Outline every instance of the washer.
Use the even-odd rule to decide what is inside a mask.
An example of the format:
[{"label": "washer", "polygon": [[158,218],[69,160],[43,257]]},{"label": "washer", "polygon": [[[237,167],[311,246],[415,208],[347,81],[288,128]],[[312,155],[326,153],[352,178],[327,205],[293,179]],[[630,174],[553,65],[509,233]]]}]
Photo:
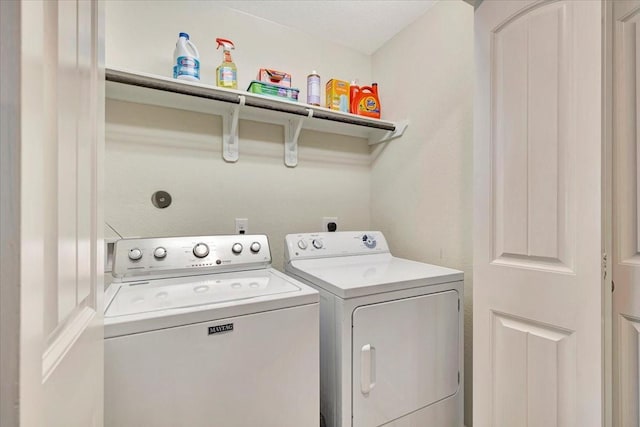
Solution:
[{"label": "washer", "polygon": [[115,243],[113,273],[114,281],[107,290],[105,317],[105,426],[110,427],[178,427],[319,426],[318,292],[272,268],[268,238],[263,235],[234,235],[133,239],[121,240]]},{"label": "washer", "polygon": [[285,271],[320,291],[320,407],[322,416],[328,427],[420,426],[463,427],[463,316],[460,308],[463,289],[463,273],[453,269],[411,261],[392,256],[383,234],[377,231],[298,234],[286,235]]}]

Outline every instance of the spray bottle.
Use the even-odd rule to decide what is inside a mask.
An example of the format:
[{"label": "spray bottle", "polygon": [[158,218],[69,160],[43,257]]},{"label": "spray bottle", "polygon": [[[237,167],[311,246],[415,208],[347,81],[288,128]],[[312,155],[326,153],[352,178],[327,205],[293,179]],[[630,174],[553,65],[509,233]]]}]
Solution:
[{"label": "spray bottle", "polygon": [[235,47],[232,41],[220,38],[216,38],[217,45],[217,49],[222,46],[224,55],[222,64],[216,68],[216,82],[217,86],[232,89],[237,89],[237,68],[235,64],[232,60],[230,51],[235,48]]}]

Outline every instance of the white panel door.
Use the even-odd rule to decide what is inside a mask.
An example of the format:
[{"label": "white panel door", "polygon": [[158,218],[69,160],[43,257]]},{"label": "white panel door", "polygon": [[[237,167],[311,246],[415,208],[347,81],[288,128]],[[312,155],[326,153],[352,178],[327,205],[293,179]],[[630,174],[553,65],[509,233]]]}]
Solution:
[{"label": "white panel door", "polygon": [[640,179],[640,0],[613,2],[614,35],[614,209],[613,280],[615,284],[613,316],[614,422],[615,427],[640,427],[640,369]]},{"label": "white panel door", "polygon": [[21,161],[19,190],[21,226],[20,249],[20,396],[19,401],[20,425],[28,427],[76,427],[101,426],[103,422],[103,376],[102,273],[103,269],[101,192],[104,108],[103,37],[102,6],[95,0],[36,0],[20,2],[20,73],[20,140]]},{"label": "white panel door", "polygon": [[352,385],[353,411],[353,427],[377,427],[455,394],[459,387],[459,294],[453,290],[441,293],[410,298],[359,307],[353,312]]},{"label": "white panel door", "polygon": [[603,425],[603,305],[602,234],[603,211],[601,117],[601,29],[602,7],[601,1],[484,1],[475,13],[476,96],[475,106],[474,285],[474,427],[594,427]]}]

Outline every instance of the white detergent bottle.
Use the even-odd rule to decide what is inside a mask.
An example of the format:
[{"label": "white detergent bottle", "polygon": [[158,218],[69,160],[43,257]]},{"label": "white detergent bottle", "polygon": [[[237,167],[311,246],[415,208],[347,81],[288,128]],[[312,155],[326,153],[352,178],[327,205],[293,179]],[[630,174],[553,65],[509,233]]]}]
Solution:
[{"label": "white detergent bottle", "polygon": [[193,81],[200,81],[200,73],[199,54],[197,49],[193,43],[189,40],[189,36],[187,33],[181,32],[174,51],[173,77],[179,79]]}]

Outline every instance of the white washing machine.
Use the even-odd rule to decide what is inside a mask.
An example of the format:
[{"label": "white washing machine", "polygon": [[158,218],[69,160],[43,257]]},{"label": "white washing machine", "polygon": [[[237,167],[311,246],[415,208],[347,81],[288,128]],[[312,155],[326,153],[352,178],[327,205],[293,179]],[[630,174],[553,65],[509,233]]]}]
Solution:
[{"label": "white washing machine", "polygon": [[135,239],[120,240],[115,245],[113,272],[115,279],[107,290],[107,306],[105,313],[105,426],[110,427],[284,427],[319,426],[318,292],[307,286],[271,268],[271,256],[267,237],[262,235],[234,235]]},{"label": "white washing machine", "polygon": [[320,293],[320,363],[321,413],[328,427],[372,427],[376,426],[411,427],[463,427],[463,315],[460,307],[463,289],[463,272],[451,269],[393,257],[382,232],[299,233],[286,236],[285,268],[287,273],[316,288]]}]

